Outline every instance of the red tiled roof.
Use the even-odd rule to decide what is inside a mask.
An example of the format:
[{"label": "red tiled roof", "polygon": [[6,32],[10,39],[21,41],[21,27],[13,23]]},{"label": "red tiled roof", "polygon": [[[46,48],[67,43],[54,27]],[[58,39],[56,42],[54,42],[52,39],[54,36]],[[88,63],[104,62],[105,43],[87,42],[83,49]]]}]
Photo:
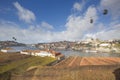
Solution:
[{"label": "red tiled roof", "polygon": [[29,52],[38,53],[43,51],[48,52],[55,55],[56,56],[61,55],[61,53],[59,52],[57,52],[53,50],[23,50],[23,52]]}]

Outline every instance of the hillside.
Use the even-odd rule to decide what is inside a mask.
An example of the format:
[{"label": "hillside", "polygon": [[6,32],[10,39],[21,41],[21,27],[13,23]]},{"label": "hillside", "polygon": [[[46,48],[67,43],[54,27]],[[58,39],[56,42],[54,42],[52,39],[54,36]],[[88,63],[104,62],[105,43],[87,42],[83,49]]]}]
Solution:
[{"label": "hillside", "polygon": [[[70,57],[53,66],[47,66],[43,67],[39,66],[33,67],[27,71],[22,75],[12,75],[12,80],[17,80],[15,79],[19,80],[23,79],[24,80],[116,80],[115,78],[119,78],[119,74],[120,70],[118,70],[117,69],[119,69],[120,67],[120,58],[110,58],[106,57],[102,58],[98,57],[97,58],[91,57],[87,58],[89,57],[79,57],[75,56],[77,57]],[[117,72],[116,74],[116,70],[117,70]],[[116,75],[116,77],[114,76]]]},{"label": "hillside", "polygon": [[14,46],[27,46],[25,44],[13,41],[0,41],[0,49],[5,47]]},{"label": "hillside", "polygon": [[9,80],[7,79],[12,77],[10,75],[14,74],[17,75],[21,75],[25,72],[26,72],[27,69],[32,66],[39,66],[37,65],[42,66],[44,66],[54,61],[55,59],[48,57],[39,57],[24,55],[22,55],[18,53],[12,53],[6,54],[8,53],[4,53],[0,55],[0,80]]}]

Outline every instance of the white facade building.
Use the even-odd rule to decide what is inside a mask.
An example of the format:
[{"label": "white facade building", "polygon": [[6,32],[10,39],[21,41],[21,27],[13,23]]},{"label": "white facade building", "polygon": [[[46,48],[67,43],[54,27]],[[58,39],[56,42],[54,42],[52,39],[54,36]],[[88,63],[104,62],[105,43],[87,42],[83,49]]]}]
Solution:
[{"label": "white facade building", "polygon": [[112,45],[108,43],[103,43],[98,46],[103,47],[110,47]]},{"label": "white facade building", "polygon": [[24,50],[19,53],[29,55],[37,56],[46,57],[46,56],[55,58],[55,54],[52,53],[48,51],[35,50]]}]

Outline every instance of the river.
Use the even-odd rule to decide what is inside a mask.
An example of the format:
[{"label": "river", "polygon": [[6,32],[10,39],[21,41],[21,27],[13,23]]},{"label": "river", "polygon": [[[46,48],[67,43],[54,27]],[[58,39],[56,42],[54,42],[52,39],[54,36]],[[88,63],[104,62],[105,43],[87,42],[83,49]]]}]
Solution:
[{"label": "river", "polygon": [[[118,53],[94,53],[96,52],[90,53],[78,51],[68,50],[55,50],[63,54],[67,57],[71,56],[75,56],[88,57],[120,57],[120,54]],[[22,50],[31,49],[32,50],[37,49],[37,48],[29,46],[16,46],[11,48],[14,48],[16,50]]]},{"label": "river", "polygon": [[67,57],[71,56],[75,56],[88,57],[120,57],[120,54],[118,53],[94,53],[96,52],[90,53],[78,51],[68,50],[58,50],[58,52],[60,52],[66,56]]}]

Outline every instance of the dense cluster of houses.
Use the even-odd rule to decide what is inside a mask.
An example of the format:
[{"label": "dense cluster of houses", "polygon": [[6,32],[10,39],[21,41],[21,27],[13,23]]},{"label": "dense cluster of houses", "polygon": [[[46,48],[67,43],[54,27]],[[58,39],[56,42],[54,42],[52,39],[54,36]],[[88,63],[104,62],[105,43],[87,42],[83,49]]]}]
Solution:
[{"label": "dense cluster of houses", "polygon": [[[34,56],[38,55],[43,56],[47,54],[45,53],[51,53],[51,52],[50,50],[74,50],[86,52],[109,52],[120,53],[120,40],[105,40],[105,41],[97,39],[89,38],[86,39],[81,41],[73,41],[75,42],[69,41],[61,41],[57,42],[43,43],[33,44],[29,46],[34,46],[36,48],[41,50],[45,50],[46,51],[33,50],[29,49],[31,50],[27,49],[26,52],[26,55],[27,53],[31,55],[36,55]],[[15,50],[9,49],[11,48],[6,48],[5,50],[3,49],[0,51],[5,52],[15,52]],[[14,44],[19,45],[14,42],[6,41],[8,42],[1,42],[1,45],[5,44],[3,45],[5,45],[9,43],[10,45]],[[23,52],[23,51],[21,52],[21,50],[16,50],[16,53],[17,52],[25,53],[25,51]],[[50,51],[44,49],[51,49],[49,50]],[[44,53],[44,55],[42,54],[40,53]]]},{"label": "dense cluster of houses", "polygon": [[54,42],[48,43],[41,43],[34,45],[38,48],[43,49],[48,49],[46,48],[50,49],[54,49],[57,50],[55,49],[62,50],[76,50],[86,52],[109,52],[120,53],[120,40],[102,40],[90,38],[87,38],[87,39],[80,41],[73,41],[75,42],[65,41]]}]

